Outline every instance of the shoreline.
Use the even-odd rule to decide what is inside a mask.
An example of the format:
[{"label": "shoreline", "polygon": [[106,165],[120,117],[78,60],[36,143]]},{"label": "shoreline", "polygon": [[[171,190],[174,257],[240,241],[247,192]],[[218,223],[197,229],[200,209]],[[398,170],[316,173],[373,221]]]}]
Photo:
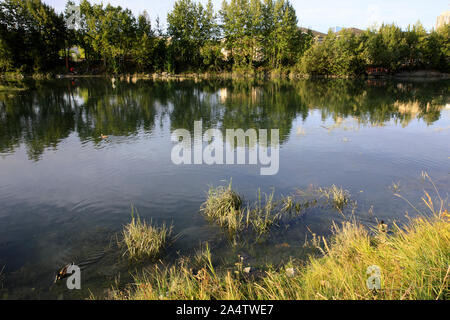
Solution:
[{"label": "shoreline", "polygon": [[447,300],[449,292],[445,289],[448,283],[450,269],[446,263],[448,252],[449,221],[447,211],[437,212],[431,217],[419,216],[413,219],[403,228],[395,224],[384,230],[380,229],[372,235],[369,229],[355,222],[344,222],[340,226],[334,225],[334,233],[330,240],[320,240],[316,246],[323,254],[318,256],[309,256],[307,264],[295,259],[277,267],[267,265],[261,270],[248,265],[243,261],[237,263],[234,270],[221,270],[213,267],[209,247],[202,254],[201,264],[195,264],[186,257],[184,263],[149,268],[122,289],[114,287],[104,297],[98,296],[93,299],[130,300],[229,300],[310,300],[314,299],[363,300]]},{"label": "shoreline", "polygon": [[[346,219],[340,224],[332,223],[332,237],[314,237],[307,246],[316,252],[307,255],[306,261],[292,256],[288,262],[275,266],[267,263],[260,265],[246,261],[244,257],[238,256],[239,260],[232,266],[214,265],[210,248],[208,244],[194,256],[181,258],[181,262],[147,268],[142,274],[135,277],[133,282],[120,289],[114,288],[108,292],[107,299],[128,300],[267,300],[301,300],[322,299],[357,300],[448,299],[448,284],[450,268],[447,263],[449,256],[450,217],[446,203],[441,200],[441,208],[435,210],[431,198],[425,190],[429,200],[422,199],[431,211],[421,213],[401,226],[394,222],[389,225],[382,220],[372,227],[365,226],[356,220]],[[228,187],[210,188],[206,202],[201,205],[201,212],[211,223],[216,224],[233,239],[240,233],[248,234],[249,230],[236,220],[236,212],[240,212],[245,206],[240,195],[231,188],[231,181]],[[296,201],[290,196],[274,204],[271,200],[246,218],[238,214],[241,222],[256,226],[252,221],[259,215],[266,215],[263,224],[255,232],[270,233],[271,226],[284,214],[291,215]],[[324,190],[319,188],[318,193],[329,192],[335,209],[343,209],[350,201],[343,190]],[[146,224],[138,221],[138,231],[129,232],[129,226],[124,227],[125,235],[139,240],[154,233],[157,227],[151,226],[148,230]],[[142,249],[132,244],[132,249]],[[134,217],[130,225],[135,227]],[[274,211],[267,215],[267,210]]]},{"label": "shoreline", "polygon": [[192,73],[181,73],[175,74],[166,72],[154,73],[135,73],[113,74],[103,73],[105,74],[55,74],[51,73],[33,74],[0,74],[0,79],[5,80],[15,80],[30,79],[41,80],[64,79],[89,78],[105,78],[131,81],[142,80],[192,80],[226,80],[251,79],[268,80],[287,79],[291,80],[310,79],[348,79],[352,80],[361,79],[386,79],[409,80],[445,80],[450,79],[450,74],[431,70],[418,70],[416,71],[405,71],[393,74],[389,74],[376,76],[368,75],[349,75],[345,76],[341,75],[311,75],[292,72],[279,72],[275,71],[269,72],[251,72],[247,73],[239,72],[226,72],[218,73],[214,72]]}]

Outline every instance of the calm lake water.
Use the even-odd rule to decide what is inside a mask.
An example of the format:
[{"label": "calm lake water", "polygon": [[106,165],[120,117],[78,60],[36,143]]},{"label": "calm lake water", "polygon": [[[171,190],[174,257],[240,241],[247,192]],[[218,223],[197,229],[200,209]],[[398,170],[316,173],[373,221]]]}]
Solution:
[{"label": "calm lake water", "polygon": [[[304,246],[306,234],[329,235],[332,221],[342,221],[341,215],[325,206],[312,207],[305,215],[275,229],[263,242],[232,246],[217,227],[210,225],[198,211],[210,186],[225,185],[232,179],[233,187],[249,201],[255,201],[258,188],[277,197],[316,186],[341,186],[349,191],[357,206],[354,212],[356,218],[367,225],[373,225],[377,219],[404,222],[406,211],[411,217],[416,213],[405,201],[393,195],[397,191],[421,210],[420,198],[424,189],[434,191],[420,174],[427,171],[443,196],[448,195],[450,184],[450,81],[402,82],[378,80],[316,80],[267,82],[241,81],[188,81],[158,82],[143,80],[132,82],[101,79],[69,79],[28,83],[30,90],[17,92],[0,92],[0,271],[0,298],[87,298],[91,293],[102,295],[117,279],[118,283],[129,283],[129,272],[140,268],[124,262],[116,245],[116,236],[130,219],[132,204],[143,218],[158,223],[172,223],[180,238],[168,249],[164,261],[170,262],[181,256],[190,254],[206,241],[210,242],[216,263],[233,265],[239,253],[245,256],[249,264],[280,263],[292,257],[301,257],[308,253]],[[260,165],[174,165],[171,160],[171,132],[182,127],[193,133],[195,120],[203,120],[203,129],[280,129],[280,167],[277,175],[260,176]],[[52,284],[56,270],[72,261],[92,261],[82,273],[82,290],[69,292],[63,284]],[[392,183],[400,184],[398,191]]]}]

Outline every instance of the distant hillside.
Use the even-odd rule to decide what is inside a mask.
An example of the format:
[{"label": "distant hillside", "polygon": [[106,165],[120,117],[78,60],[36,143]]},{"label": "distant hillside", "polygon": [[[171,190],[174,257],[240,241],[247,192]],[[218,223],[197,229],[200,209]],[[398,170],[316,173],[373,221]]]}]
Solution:
[{"label": "distant hillside", "polygon": [[313,30],[308,28],[301,27],[298,29],[305,33],[308,33],[306,32],[311,31],[314,36],[314,37],[321,36],[323,37],[327,35],[326,34],[318,31]]},{"label": "distant hillside", "polygon": [[366,31],[356,28],[344,28],[338,32],[336,33],[339,33],[345,30],[349,31],[357,35],[364,33]]},{"label": "distant hillside", "polygon": [[[302,27],[300,27],[299,30],[306,33],[309,31],[311,31],[315,38],[316,37],[321,36],[321,37],[325,37],[326,35],[326,33],[324,33],[314,30]],[[351,31],[352,33],[357,34],[361,34],[365,31],[357,28],[344,28],[339,31],[334,33],[339,33],[345,30]]]}]

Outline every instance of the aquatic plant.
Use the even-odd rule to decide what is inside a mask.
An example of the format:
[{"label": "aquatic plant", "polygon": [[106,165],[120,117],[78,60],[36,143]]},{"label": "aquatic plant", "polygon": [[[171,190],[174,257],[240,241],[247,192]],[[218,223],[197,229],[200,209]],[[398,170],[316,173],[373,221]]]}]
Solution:
[{"label": "aquatic plant", "polygon": [[[283,210],[290,210],[290,204],[286,204],[283,200],[279,202],[274,201],[274,193],[264,195],[266,201],[262,202],[262,195],[260,190],[258,190],[258,199],[253,206],[254,207],[248,209],[247,218],[247,225],[251,225],[258,239],[259,239],[270,230],[270,227],[278,222],[281,218]],[[285,203],[282,209],[277,210],[280,205],[280,203]]]},{"label": "aquatic plant", "polygon": [[199,269],[201,268],[207,263],[211,260],[211,253],[208,242],[202,244],[200,248],[196,250],[193,256],[189,261],[191,265],[191,267]]},{"label": "aquatic plant", "polygon": [[[395,233],[385,242],[380,242],[370,236],[368,230],[355,222],[344,222],[341,227],[335,226],[333,238],[329,242],[322,240],[323,257],[311,257],[306,267],[299,264],[292,264],[276,269],[269,267],[260,278],[250,282],[232,270],[216,270],[213,266],[209,255],[202,266],[196,273],[184,263],[164,268],[158,267],[134,278],[134,285],[124,290],[115,290],[114,299],[143,299],[147,300],[168,299],[249,299],[254,300],[307,299],[450,299],[449,289],[450,269],[448,263],[450,256],[450,224],[438,217],[429,218],[421,217],[411,221],[409,225],[403,229],[397,227]],[[380,269],[381,290],[368,289],[367,282],[370,275],[366,272],[371,265]]]},{"label": "aquatic plant", "polygon": [[122,239],[119,243],[119,246],[125,248],[124,256],[125,254],[132,260],[154,259],[158,258],[168,242],[168,240],[172,234],[173,226],[167,227],[165,223],[160,226],[156,226],[152,224],[152,221],[148,224],[140,219],[139,215],[134,216],[132,213],[132,219],[130,223],[125,226],[122,232]]},{"label": "aquatic plant", "polygon": [[244,205],[242,198],[237,192],[232,189],[231,182],[228,186],[210,187],[207,199],[201,206],[200,211],[211,221],[217,224],[234,238],[241,232],[249,229],[254,232],[257,240],[269,232],[270,228],[282,219],[285,214],[291,213],[294,209],[299,214],[302,206],[298,206],[294,201],[292,196],[283,197],[279,200],[274,200],[274,191],[270,194],[262,194],[260,189],[258,189],[257,196],[257,200],[252,204]]},{"label": "aquatic plant", "polygon": [[393,191],[394,192],[399,192],[400,190],[400,182],[392,182],[392,185],[390,187]]},{"label": "aquatic plant", "polygon": [[[186,259],[173,266],[155,268],[135,277],[133,285],[123,290],[114,291],[113,299],[206,299],[232,299],[270,300],[305,299],[445,299],[450,299],[449,283],[450,279],[450,226],[447,202],[441,202],[436,207],[430,195],[426,192],[423,201],[430,212],[411,218],[408,224],[401,227],[394,223],[390,228],[392,233],[370,230],[355,221],[346,221],[339,225],[333,224],[333,235],[330,239],[318,238],[316,244],[322,252],[322,256],[311,256],[306,264],[291,262],[278,268],[267,266],[265,272],[259,277],[250,281],[243,275],[243,265],[241,260],[236,264],[237,270],[213,268],[209,247],[206,255],[201,253],[201,266],[198,271],[193,271]],[[380,289],[372,289],[367,284],[373,269],[379,270]]]},{"label": "aquatic plant", "polygon": [[326,188],[318,187],[317,192],[323,197],[324,197],[333,204],[334,208],[338,210],[338,211],[342,213],[342,211],[347,204],[349,203],[350,195],[349,191],[337,186],[333,184],[331,187]]},{"label": "aquatic plant", "polygon": [[300,216],[309,207],[316,204],[317,200],[302,202],[296,202],[293,195],[283,196],[275,201],[273,190],[270,194],[263,193],[258,188],[257,195],[257,200],[253,203],[244,204],[243,199],[237,192],[233,190],[231,183],[227,186],[211,187],[208,192],[208,196],[205,202],[201,206],[200,211],[212,222],[220,226],[230,236],[235,240],[238,233],[247,230],[253,231],[252,234],[256,235],[256,241],[269,232],[272,226],[276,226],[281,220]]},{"label": "aquatic plant", "polygon": [[216,223],[220,226],[228,230],[231,235],[243,229],[244,210],[242,208],[242,199],[240,195],[232,189],[232,183],[230,180],[228,187],[220,186],[215,188],[210,186],[207,199],[201,206],[200,211],[210,220]]}]

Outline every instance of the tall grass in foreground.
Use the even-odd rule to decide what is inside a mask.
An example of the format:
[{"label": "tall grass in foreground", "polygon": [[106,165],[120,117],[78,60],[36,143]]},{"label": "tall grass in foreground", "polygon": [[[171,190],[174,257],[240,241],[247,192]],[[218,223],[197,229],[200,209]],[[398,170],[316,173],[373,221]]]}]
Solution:
[{"label": "tall grass in foreground", "polygon": [[132,213],[132,219],[130,223],[125,226],[122,232],[122,239],[118,245],[125,248],[124,256],[125,254],[132,260],[137,261],[145,259],[157,259],[165,247],[169,238],[172,234],[173,226],[167,227],[164,223],[160,227],[153,225],[151,220],[149,226],[144,220],[143,222],[137,214],[137,218]]},{"label": "tall grass in foreground", "polygon": [[[341,226],[333,225],[334,235],[329,243],[323,238],[321,248],[323,256],[316,258],[311,257],[306,266],[293,263],[278,269],[269,267],[261,277],[253,278],[228,270],[215,270],[212,264],[209,249],[202,257],[203,264],[199,271],[194,271],[188,261],[183,260],[174,266],[166,268],[155,267],[154,271],[136,277],[134,285],[125,291],[115,291],[114,299],[286,299],[450,299],[449,285],[450,273],[450,221],[447,207],[442,207],[430,217],[420,216],[410,220],[409,224],[403,228],[393,225],[392,235],[374,230],[375,235],[371,234],[368,229],[355,222],[344,222]],[[381,269],[381,290],[374,291],[367,288],[367,268],[374,265]]]}]

